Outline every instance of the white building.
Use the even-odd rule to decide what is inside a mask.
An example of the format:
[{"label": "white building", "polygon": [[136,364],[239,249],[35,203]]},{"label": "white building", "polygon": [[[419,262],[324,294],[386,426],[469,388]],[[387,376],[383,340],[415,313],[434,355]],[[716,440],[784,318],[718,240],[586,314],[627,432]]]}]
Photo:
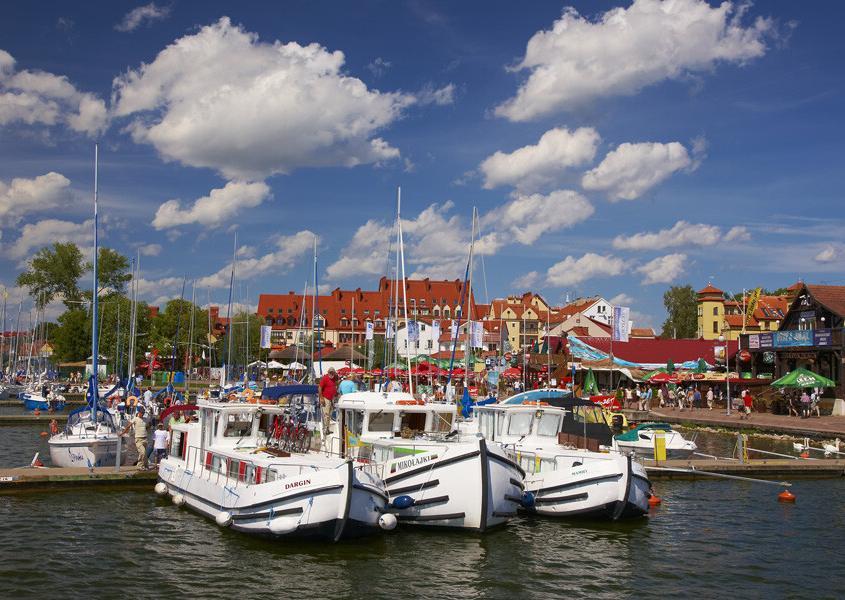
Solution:
[{"label": "white building", "polygon": [[415,341],[408,341],[408,334],[405,322],[401,320],[396,335],[396,341],[398,348],[398,352],[403,358],[414,357],[421,355],[431,355],[437,352],[439,348],[438,340],[439,336],[437,330],[435,330],[430,321],[418,320],[416,322],[419,327],[419,339]]}]

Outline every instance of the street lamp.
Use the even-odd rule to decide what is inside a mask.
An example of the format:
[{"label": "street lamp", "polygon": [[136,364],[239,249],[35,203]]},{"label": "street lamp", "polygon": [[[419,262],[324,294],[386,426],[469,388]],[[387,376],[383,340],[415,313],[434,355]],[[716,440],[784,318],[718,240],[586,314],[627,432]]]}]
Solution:
[{"label": "street lamp", "polygon": [[[724,347],[725,356],[726,376],[726,415],[730,417],[731,411],[730,381],[729,354],[729,350],[726,344]],[[723,345],[726,341],[724,335],[720,334],[718,338],[719,343]]]}]

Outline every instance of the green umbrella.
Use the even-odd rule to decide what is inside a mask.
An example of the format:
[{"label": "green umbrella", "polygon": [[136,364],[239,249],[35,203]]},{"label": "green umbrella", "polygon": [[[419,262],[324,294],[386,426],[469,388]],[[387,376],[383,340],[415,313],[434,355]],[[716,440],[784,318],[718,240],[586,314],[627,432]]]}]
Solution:
[{"label": "green umbrella", "polygon": [[598,388],[595,376],[592,368],[589,368],[584,380],[583,386],[583,390],[585,394],[598,394]]},{"label": "green umbrella", "polygon": [[705,360],[701,358],[699,358],[695,369],[694,370],[695,373],[705,373],[707,370],[707,364]]},{"label": "green umbrella", "polygon": [[673,362],[671,358],[667,361],[666,372],[671,373],[675,372],[675,367]]},{"label": "green umbrella", "polygon": [[808,370],[802,368],[798,368],[788,373],[770,384],[772,387],[792,387],[801,388],[824,387],[835,387],[836,383],[832,380]]}]

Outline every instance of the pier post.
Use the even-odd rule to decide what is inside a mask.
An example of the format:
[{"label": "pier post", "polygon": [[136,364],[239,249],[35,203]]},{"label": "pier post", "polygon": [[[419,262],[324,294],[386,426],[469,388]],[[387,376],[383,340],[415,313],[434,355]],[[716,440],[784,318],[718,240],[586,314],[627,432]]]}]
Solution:
[{"label": "pier post", "polygon": [[115,472],[119,472],[121,463],[122,436],[119,435],[117,442],[116,458],[115,467]]}]

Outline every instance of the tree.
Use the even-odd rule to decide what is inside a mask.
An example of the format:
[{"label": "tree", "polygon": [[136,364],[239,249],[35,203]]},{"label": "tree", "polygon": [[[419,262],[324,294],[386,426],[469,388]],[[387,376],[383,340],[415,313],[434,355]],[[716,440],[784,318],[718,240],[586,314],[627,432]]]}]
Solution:
[{"label": "tree", "polygon": [[693,338],[697,336],[697,296],[691,285],[683,286],[672,286],[664,293],[663,300],[667,313],[667,318],[664,323],[661,338]]},{"label": "tree", "polygon": [[51,341],[54,348],[54,357],[60,362],[73,362],[86,360],[90,354],[91,346],[91,328],[89,312],[80,306],[76,306],[66,311],[57,318],[58,326],[53,330]]},{"label": "tree", "polygon": [[[98,253],[98,283],[100,292],[107,289],[115,292],[122,293],[127,283],[132,279],[132,275],[128,272],[130,266],[129,261],[126,257],[115,251],[109,248],[101,247]],[[93,264],[87,263],[85,269],[89,271],[93,269]]]},{"label": "tree", "polygon": [[[175,370],[180,370],[184,367],[188,351],[189,340],[193,343],[194,355],[202,353],[200,347],[209,344],[206,338],[208,313],[189,301],[181,299],[175,299],[168,302],[164,309],[150,322],[146,345],[159,350],[161,362],[170,368],[170,360],[173,355],[173,343],[178,331],[178,335]],[[190,337],[190,326],[192,311],[194,320],[194,336]]]},{"label": "tree", "polygon": [[39,250],[29,263],[28,269],[17,277],[17,284],[28,289],[37,306],[43,308],[59,296],[67,308],[78,308],[81,295],[78,282],[86,268],[81,251],[75,244],[58,242],[50,248],[46,247]]}]

